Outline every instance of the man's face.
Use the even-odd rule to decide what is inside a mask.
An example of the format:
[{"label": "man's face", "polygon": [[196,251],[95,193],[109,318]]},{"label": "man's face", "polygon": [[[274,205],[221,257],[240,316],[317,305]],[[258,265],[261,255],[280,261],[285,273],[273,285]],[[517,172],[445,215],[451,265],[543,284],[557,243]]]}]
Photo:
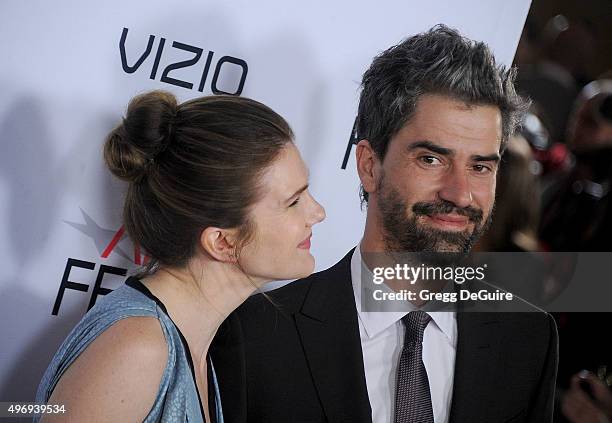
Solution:
[{"label": "man's face", "polygon": [[419,100],[414,114],[407,124],[391,139],[384,161],[375,164],[378,168],[375,192],[370,197],[371,207],[373,199],[379,217],[386,249],[392,251],[467,252],[489,222],[495,198],[495,187],[501,138],[501,113],[496,106],[467,105],[463,102],[440,95],[424,95]]}]

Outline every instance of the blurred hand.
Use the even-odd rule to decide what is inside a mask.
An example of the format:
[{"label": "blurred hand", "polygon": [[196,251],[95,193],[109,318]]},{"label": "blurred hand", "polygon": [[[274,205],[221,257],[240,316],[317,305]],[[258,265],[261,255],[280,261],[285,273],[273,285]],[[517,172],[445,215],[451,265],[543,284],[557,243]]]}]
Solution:
[{"label": "blurred hand", "polygon": [[[593,374],[586,371],[582,371],[572,377],[570,387],[561,400],[561,410],[565,417],[573,423],[608,423],[612,422],[612,391]],[[593,398],[581,387],[581,383],[586,384],[590,391]]]}]

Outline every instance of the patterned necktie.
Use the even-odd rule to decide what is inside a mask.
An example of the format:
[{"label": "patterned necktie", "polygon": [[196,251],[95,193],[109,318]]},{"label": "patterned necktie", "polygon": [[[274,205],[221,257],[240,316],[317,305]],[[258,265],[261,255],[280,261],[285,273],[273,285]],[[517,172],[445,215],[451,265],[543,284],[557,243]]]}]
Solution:
[{"label": "patterned necktie", "polygon": [[403,317],[402,320],[405,326],[405,340],[398,367],[395,406],[395,423],[434,423],[431,397],[427,373],[422,358],[422,344],[424,331],[431,318],[425,311],[414,311]]}]

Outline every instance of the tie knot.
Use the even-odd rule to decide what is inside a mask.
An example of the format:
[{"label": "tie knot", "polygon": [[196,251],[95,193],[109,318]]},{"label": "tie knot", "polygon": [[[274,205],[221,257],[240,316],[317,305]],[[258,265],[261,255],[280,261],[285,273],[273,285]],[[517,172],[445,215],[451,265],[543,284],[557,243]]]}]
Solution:
[{"label": "tie knot", "polygon": [[405,326],[405,343],[420,343],[423,341],[423,337],[424,331],[431,318],[426,312],[422,311],[413,311],[404,316],[402,320]]}]

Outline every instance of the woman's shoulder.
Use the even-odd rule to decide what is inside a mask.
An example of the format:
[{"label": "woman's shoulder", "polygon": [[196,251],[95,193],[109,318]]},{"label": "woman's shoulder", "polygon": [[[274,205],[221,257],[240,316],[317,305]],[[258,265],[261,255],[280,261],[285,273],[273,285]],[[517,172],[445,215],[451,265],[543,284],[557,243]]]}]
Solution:
[{"label": "woman's shoulder", "polygon": [[169,353],[164,334],[158,319],[152,316],[129,316],[117,321],[97,336],[65,370],[50,393],[49,402],[64,404],[70,411],[70,421],[90,421],[92,415],[106,421],[143,421],[149,414],[156,399],[167,362]]},{"label": "woman's shoulder", "polygon": [[[163,384],[168,377],[169,365],[174,358],[174,339],[171,322],[163,310],[163,304],[159,304],[139,288],[138,281],[130,278],[126,283],[99,300],[74,328],[59,348],[44,376],[37,395],[37,401],[65,404],[71,411],[70,421],[87,421],[92,414],[110,421],[142,421],[148,416]],[[107,404],[114,404],[109,409]]]},{"label": "woman's shoulder", "polygon": [[[200,410],[196,392],[191,379],[191,372],[179,332],[168,315],[163,304],[156,298],[138,281],[127,283],[99,300],[68,336],[57,352],[41,381],[37,395],[37,401],[67,404],[68,400],[77,403],[83,413],[96,409],[96,415],[108,417],[106,421],[158,421],[160,415],[179,413],[197,416]],[[120,404],[114,410],[99,409],[100,404]],[[81,415],[75,411],[76,421],[86,421],[86,414]],[[129,411],[121,408],[127,403],[131,404]],[[186,410],[185,401],[190,405]]]},{"label": "woman's shoulder", "polygon": [[[168,317],[161,311],[155,301],[128,285],[124,284],[98,301],[75,326],[57,350],[43,378],[37,397],[43,401],[46,401],[58,382],[77,358],[80,360],[86,351],[106,349],[105,356],[115,357],[125,362],[131,360],[131,354],[137,353],[140,348],[143,354],[152,354],[144,358],[157,361],[162,357],[167,357],[170,342],[172,342],[172,336],[167,336],[170,326]],[[122,354],[128,354],[125,358]]]},{"label": "woman's shoulder", "polygon": [[137,315],[133,316],[126,316],[116,321],[107,329],[99,334],[91,344],[97,343],[104,346],[112,354],[118,355],[123,359],[130,360],[133,358],[146,358],[147,360],[156,359],[163,356],[165,362],[168,349],[166,339],[158,318],[151,315]]}]

